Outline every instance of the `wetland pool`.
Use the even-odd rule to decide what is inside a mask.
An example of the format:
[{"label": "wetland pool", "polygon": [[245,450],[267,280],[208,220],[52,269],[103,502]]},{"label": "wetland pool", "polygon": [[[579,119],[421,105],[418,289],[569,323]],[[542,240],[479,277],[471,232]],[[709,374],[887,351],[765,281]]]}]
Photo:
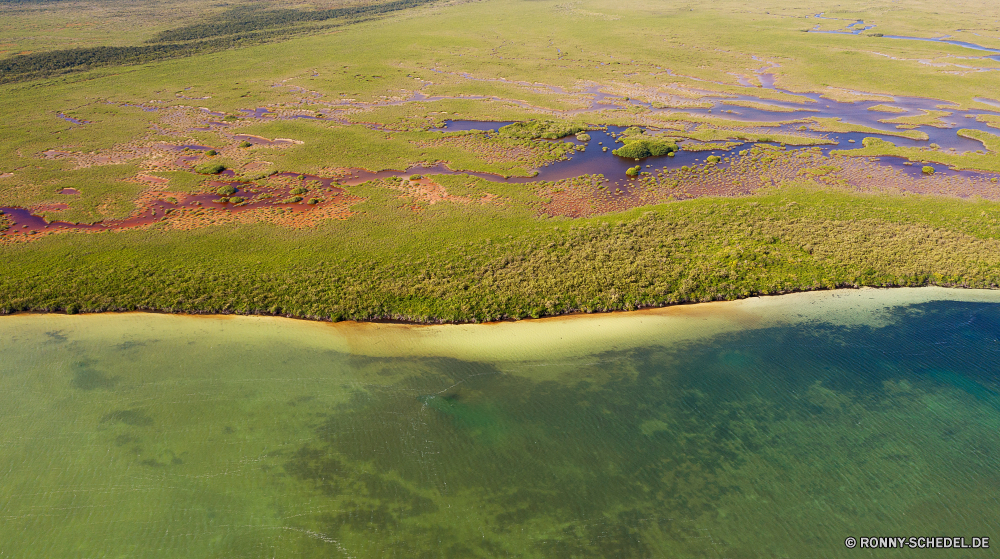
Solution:
[{"label": "wetland pool", "polygon": [[[1000,472],[1000,292],[922,288],[820,292],[622,313],[479,325],[420,326],[296,321],[282,318],[140,314],[0,316],[0,517],[0,557],[811,557],[852,557],[869,553],[845,548],[844,538],[883,535],[997,537]],[[988,550],[921,550],[921,557],[986,557]]]}]

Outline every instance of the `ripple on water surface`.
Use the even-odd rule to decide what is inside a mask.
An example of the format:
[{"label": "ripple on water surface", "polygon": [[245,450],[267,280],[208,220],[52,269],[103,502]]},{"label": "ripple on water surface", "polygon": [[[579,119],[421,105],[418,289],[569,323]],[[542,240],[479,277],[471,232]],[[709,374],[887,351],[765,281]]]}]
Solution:
[{"label": "ripple on water surface", "polygon": [[160,557],[480,557],[853,557],[842,543],[847,536],[901,534],[978,536],[996,534],[1000,408],[999,293],[926,289],[823,293],[620,314],[476,326],[427,327],[308,323],[281,319],[128,314],[91,316],[27,315],[0,318],[0,472],[0,555],[13,557],[155,556]]}]

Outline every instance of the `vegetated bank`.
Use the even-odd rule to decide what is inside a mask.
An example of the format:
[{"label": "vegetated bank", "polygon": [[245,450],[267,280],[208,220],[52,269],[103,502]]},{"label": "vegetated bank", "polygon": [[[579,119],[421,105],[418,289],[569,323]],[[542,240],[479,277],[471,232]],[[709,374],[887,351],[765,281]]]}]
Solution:
[{"label": "vegetated bank", "polygon": [[0,247],[0,313],[31,311],[67,312],[136,311],[260,314],[327,320],[393,320],[415,322],[480,322],[585,312],[602,312],[837,287],[930,285],[993,288],[1000,283],[1000,203],[915,196],[859,195],[802,184],[746,198],[702,198],[581,220],[538,218],[485,209],[456,211],[441,203],[417,214],[405,206],[342,221],[331,221],[306,232],[259,224],[181,231],[161,229],[90,234],[83,240],[75,234],[53,235],[32,243]]}]

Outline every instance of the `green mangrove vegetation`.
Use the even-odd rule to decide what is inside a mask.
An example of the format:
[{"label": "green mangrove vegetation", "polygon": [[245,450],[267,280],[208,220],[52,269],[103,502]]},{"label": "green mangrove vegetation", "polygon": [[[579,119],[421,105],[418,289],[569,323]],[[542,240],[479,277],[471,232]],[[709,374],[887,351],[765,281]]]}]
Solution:
[{"label": "green mangrove vegetation", "polygon": [[662,156],[678,150],[677,144],[668,140],[657,138],[647,138],[625,137],[623,146],[612,151],[613,154],[622,157],[638,159],[654,156]]},{"label": "green mangrove vegetation", "polygon": [[[958,135],[982,143],[979,151],[905,147],[874,137],[829,159],[817,150],[733,149],[751,141],[803,146],[835,143],[832,134],[888,132],[826,116],[736,118],[779,102],[819,108],[791,92],[815,92],[830,100],[870,102],[874,113],[897,113],[904,96],[933,97],[927,113],[892,122],[924,129],[887,131],[919,143],[957,107],[983,110],[995,96],[993,59],[969,60],[959,88],[948,58],[969,55],[968,48],[931,41],[889,41],[879,37],[801,32],[835,24],[813,17],[829,5],[772,0],[749,7],[731,0],[704,6],[586,1],[582,4],[399,1],[290,6],[268,0],[240,7],[179,0],[141,14],[126,0],[105,0],[88,8],[69,2],[1,4],[0,88],[6,101],[0,109],[0,207],[24,208],[46,219],[91,224],[145,216],[136,230],[78,233],[43,227],[29,240],[8,230],[0,247],[2,311],[154,309],[194,312],[255,312],[331,318],[393,317],[416,320],[482,320],[628,308],[839,286],[868,285],[994,285],[993,190],[979,189],[984,201],[942,199],[969,194],[949,188],[951,172],[916,178],[919,190],[942,198],[872,194],[894,188],[871,159],[882,155],[987,172],[1000,172],[999,136],[965,128]],[[876,15],[864,2],[850,0],[836,17],[864,19],[896,34],[921,37],[943,32],[994,49],[996,40],[971,34],[968,15],[994,9],[972,0],[931,8],[908,4]],[[585,168],[581,176],[533,180],[571,157],[610,157],[621,156],[613,172]],[[492,131],[438,131],[445,121],[517,122]],[[198,207],[175,219],[187,195],[225,200],[226,208]],[[663,39],[641,45],[621,40],[621,26]],[[676,164],[668,171],[646,168],[630,160],[663,156]],[[247,188],[210,186],[213,176],[228,170]],[[333,180],[344,192],[303,184],[306,174]],[[279,145],[238,141],[247,134],[285,140]],[[382,172],[414,177],[354,184]],[[438,175],[434,168],[493,177],[493,183],[465,175]],[[599,131],[628,126],[615,145]],[[761,82],[748,91],[740,76]],[[685,112],[724,104],[722,111]],[[177,208],[166,220],[162,204]]]},{"label": "green mangrove vegetation", "polygon": [[203,54],[287,38],[297,32],[310,31],[298,28],[295,24],[337,20],[336,25],[357,21],[419,6],[435,0],[394,0],[389,2],[368,4],[321,10],[279,9],[263,10],[257,5],[235,7],[212,18],[219,21],[191,25],[161,32],[144,44],[125,46],[107,46],[85,47],[19,54],[0,60],[0,84],[57,76],[68,72],[85,71],[98,67],[141,64],[159,60]]},{"label": "green mangrove vegetation", "polygon": [[315,10],[289,9],[262,9],[262,5],[254,4],[234,7],[212,17],[210,22],[189,25],[160,32],[147,42],[158,43],[191,41],[227,35],[235,35],[257,30],[286,27],[305,22],[320,22],[335,19],[356,18],[384,14],[419,6],[434,0],[393,0],[388,2],[359,4],[352,6]]},{"label": "green mangrove vegetation", "polygon": [[373,185],[355,190],[369,200],[357,208],[370,218],[365,221],[337,221],[296,233],[264,224],[214,227],[183,232],[158,229],[87,234],[86,249],[78,246],[79,235],[52,235],[29,244],[0,246],[0,311],[7,313],[32,310],[75,312],[161,310],[169,312],[275,314],[331,320],[388,318],[417,321],[482,321],[635,308],[837,287],[947,285],[990,288],[1000,284],[1000,203],[913,196],[857,195],[802,184],[747,198],[703,198],[583,220],[537,220],[523,212],[519,218],[486,206],[477,209],[435,205],[416,215],[410,209],[376,210],[394,196]]},{"label": "green mangrove vegetation", "polygon": [[558,139],[583,132],[589,128],[585,124],[572,122],[548,120],[530,120],[525,122],[519,122],[504,126],[499,129],[499,134],[507,137],[523,139]]}]

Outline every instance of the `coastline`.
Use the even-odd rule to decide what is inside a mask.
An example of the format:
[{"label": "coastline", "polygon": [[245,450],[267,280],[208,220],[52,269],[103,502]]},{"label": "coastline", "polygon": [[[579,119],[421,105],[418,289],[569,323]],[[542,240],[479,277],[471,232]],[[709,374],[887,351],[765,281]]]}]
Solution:
[{"label": "coastline", "polygon": [[599,313],[577,313],[536,319],[483,323],[426,324],[352,321],[326,322],[259,315],[153,313],[138,311],[115,313],[17,313],[0,320],[0,329],[27,327],[41,331],[65,331],[82,340],[130,339],[139,330],[154,330],[157,337],[180,339],[195,331],[227,339],[240,339],[247,335],[293,339],[302,351],[330,351],[377,358],[400,357],[448,358],[489,362],[534,362],[540,354],[550,358],[596,356],[609,349],[619,350],[657,345],[675,345],[740,331],[819,322],[842,326],[885,327],[897,319],[893,311],[902,307],[936,301],[1000,303],[1000,289],[958,289],[933,286],[889,289],[867,288],[806,291],[782,295]]},{"label": "coastline", "polygon": [[524,322],[634,313],[726,303],[779,298],[804,294],[833,293],[872,290],[882,291],[936,289],[952,291],[993,292],[1000,298],[1000,287],[990,288],[973,288],[956,285],[927,284],[922,286],[895,285],[891,286],[847,286],[831,288],[801,289],[765,294],[756,294],[745,297],[707,301],[686,301],[659,305],[641,306],[631,309],[613,309],[593,311],[574,310],[535,317],[507,318],[495,321],[421,320],[410,319],[397,316],[386,316],[357,319],[334,320],[327,316],[318,317],[289,314],[275,314],[264,312],[218,312],[214,311],[194,312],[152,308],[144,308],[124,310],[108,309],[94,311],[78,310],[69,313],[66,309],[50,310],[31,310],[7,312],[0,308],[0,316],[47,315],[64,315],[68,316],[89,315],[153,314],[192,317],[211,317],[215,318],[236,317],[260,317],[286,319],[311,323],[348,324],[376,324],[406,326],[463,326],[513,324]]}]

